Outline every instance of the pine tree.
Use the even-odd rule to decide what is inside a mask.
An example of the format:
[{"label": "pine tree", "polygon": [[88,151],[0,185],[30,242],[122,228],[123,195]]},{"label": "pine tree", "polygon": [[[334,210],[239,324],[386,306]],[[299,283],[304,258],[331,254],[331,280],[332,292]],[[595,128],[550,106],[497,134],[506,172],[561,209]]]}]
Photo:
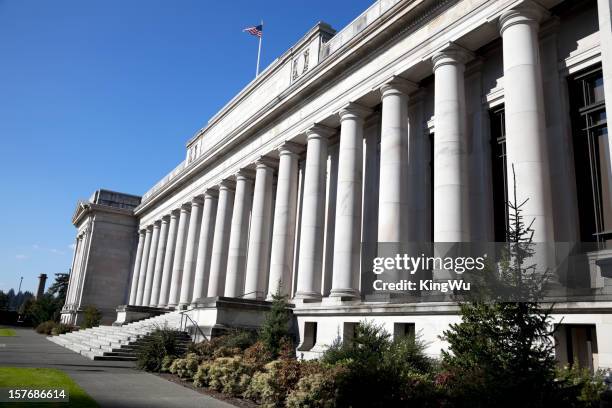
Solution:
[{"label": "pine tree", "polygon": [[282,342],[291,338],[290,333],[290,324],[291,314],[289,310],[289,304],[286,295],[281,295],[279,290],[273,296],[272,305],[270,310],[267,314],[264,322],[260,330],[259,338],[265,345],[267,350],[275,357],[278,355]]},{"label": "pine tree", "polygon": [[555,364],[552,325],[550,319],[551,308],[545,308],[540,302],[548,272],[539,273],[535,264],[529,262],[535,253],[532,224],[525,224],[522,213],[526,201],[518,204],[515,187],[513,200],[508,203],[510,217],[506,244],[499,267],[498,283],[504,286],[503,291],[489,292],[489,298],[473,300],[460,305],[462,321],[443,333],[442,338],[449,343],[448,351],[443,351],[443,361],[458,381],[456,389],[459,400],[471,407],[541,407],[546,406],[545,397],[552,390]]}]

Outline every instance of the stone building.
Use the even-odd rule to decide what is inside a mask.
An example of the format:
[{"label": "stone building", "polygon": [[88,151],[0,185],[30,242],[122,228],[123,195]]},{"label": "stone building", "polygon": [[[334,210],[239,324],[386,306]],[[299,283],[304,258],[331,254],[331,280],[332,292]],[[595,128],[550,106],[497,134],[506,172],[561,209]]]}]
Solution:
[{"label": "stone building", "polygon": [[[117,195],[107,203],[81,203],[73,221],[80,231],[65,312],[68,320],[87,302],[109,311],[120,305],[118,323],[171,309],[184,310],[205,332],[212,333],[216,327],[255,325],[273,292],[290,295],[299,334],[298,356],[314,358],[339,335],[349,339],[359,321],[373,318],[394,334],[419,332],[433,355],[445,345],[437,336],[460,316],[454,302],[416,302],[401,298],[368,296],[373,260],[377,242],[489,242],[505,240],[508,194],[516,188],[519,201],[529,198],[522,215],[534,220],[535,242],[587,243],[586,285],[555,305],[558,360],[594,367],[612,367],[612,249],[612,142],[608,137],[606,111],[612,108],[612,37],[610,0],[378,0],[340,32],[320,22],[251,82],[186,143],[186,159],[142,196],[142,201],[129,195],[125,209],[112,204],[125,196]],[[96,226],[112,215],[118,222],[98,236]]]}]

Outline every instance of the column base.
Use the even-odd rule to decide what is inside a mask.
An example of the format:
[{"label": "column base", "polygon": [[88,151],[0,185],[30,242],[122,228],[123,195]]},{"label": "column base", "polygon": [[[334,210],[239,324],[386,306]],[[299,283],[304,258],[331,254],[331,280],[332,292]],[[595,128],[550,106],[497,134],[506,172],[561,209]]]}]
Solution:
[{"label": "column base", "polygon": [[296,300],[300,300],[304,302],[320,302],[322,298],[321,294],[317,292],[297,292],[294,297]]},{"label": "column base", "polygon": [[349,288],[345,289],[331,289],[331,291],[329,297],[334,298],[338,298],[341,300],[354,300],[360,298],[360,294],[358,290],[354,289]]}]

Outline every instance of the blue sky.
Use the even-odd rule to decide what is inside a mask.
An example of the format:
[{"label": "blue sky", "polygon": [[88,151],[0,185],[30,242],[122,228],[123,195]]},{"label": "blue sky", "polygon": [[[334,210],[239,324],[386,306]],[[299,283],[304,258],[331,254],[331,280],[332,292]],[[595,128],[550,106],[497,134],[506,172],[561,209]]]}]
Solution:
[{"label": "blue sky", "polygon": [[99,187],[141,195],[184,158],[186,141],[216,112],[254,77],[258,40],[240,30],[265,20],[262,67],[266,66],[285,51],[318,21],[326,21],[339,30],[371,5],[373,0],[220,1],[190,0],[54,0],[0,0],[0,291],[18,286],[20,277],[24,277],[23,289],[34,291],[39,273],[53,274],[67,271],[70,266],[75,229],[70,222],[77,200],[87,198]]}]

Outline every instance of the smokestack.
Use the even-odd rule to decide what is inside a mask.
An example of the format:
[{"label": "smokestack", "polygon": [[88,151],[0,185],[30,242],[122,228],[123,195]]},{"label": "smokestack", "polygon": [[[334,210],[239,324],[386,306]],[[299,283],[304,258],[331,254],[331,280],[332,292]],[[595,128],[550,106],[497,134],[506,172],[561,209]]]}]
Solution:
[{"label": "smokestack", "polygon": [[39,299],[41,298],[44,293],[47,276],[46,274],[41,274],[39,277],[39,283],[36,298]]}]

